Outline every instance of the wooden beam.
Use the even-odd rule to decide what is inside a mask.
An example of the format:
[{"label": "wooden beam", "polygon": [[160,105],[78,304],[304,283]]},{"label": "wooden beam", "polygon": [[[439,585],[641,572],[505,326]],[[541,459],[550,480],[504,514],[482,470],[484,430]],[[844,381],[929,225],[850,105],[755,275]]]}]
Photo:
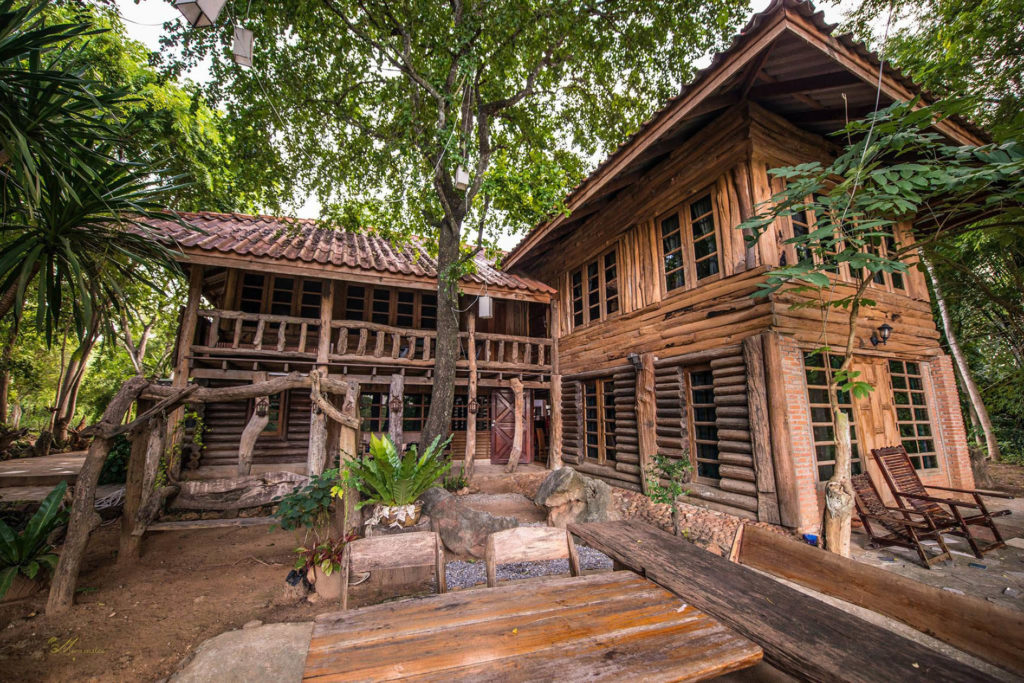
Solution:
[{"label": "wooden beam", "polygon": [[752,336],[743,341],[743,352],[746,369],[746,391],[749,414],[749,427],[758,497],[758,520],[779,525],[781,521],[779,511],[771,449],[771,432],[769,424],[767,392],[765,378],[763,340],[761,336]]},{"label": "wooden beam", "polygon": [[389,389],[389,435],[399,453],[403,450],[403,426],[404,392],[404,376],[400,374],[392,374]]},{"label": "wooden beam", "polygon": [[559,469],[563,466],[562,457],[562,439],[563,435],[562,414],[562,388],[560,375],[553,375],[549,394],[550,406],[550,429],[548,463],[548,469]]},{"label": "wooden beam", "polygon": [[657,452],[657,431],[654,354],[645,352],[641,357],[641,369],[636,373],[635,394],[635,406],[637,425],[641,491],[646,495],[648,491],[648,475],[651,459]]},{"label": "wooden beam", "polygon": [[[342,499],[334,504],[335,513],[332,525],[337,538],[347,538],[360,532],[361,521],[358,511],[359,494],[357,489],[349,483],[343,492]],[[338,423],[338,447],[339,466],[343,472],[347,462],[359,458],[361,454],[362,441],[359,429]],[[349,382],[341,408],[342,415],[351,420],[358,420],[360,385],[354,382]]]},{"label": "wooden beam", "polygon": [[330,280],[322,280],[321,284],[320,325],[317,353],[317,363],[321,366],[326,366],[329,360],[332,332],[334,289],[334,282]]},{"label": "wooden beam", "polygon": [[[135,517],[142,503],[143,491],[143,483],[147,453],[152,430],[157,420],[152,420],[147,423],[146,429],[129,434],[131,447],[127,469],[123,509],[121,523],[120,545],[117,558],[118,565],[132,564],[138,559],[140,552],[138,538],[133,536]],[[137,412],[142,414],[151,406],[152,402],[141,400],[137,402]]]},{"label": "wooden beam", "polygon": [[862,79],[846,70],[838,71],[819,75],[757,85],[753,85],[749,91],[749,97],[754,100],[778,96],[839,88],[857,84],[868,86]]},{"label": "wooden beam", "polygon": [[[198,312],[202,297],[202,289],[205,267],[194,263],[189,270],[189,287],[186,304],[177,338],[177,356],[172,384],[174,388],[181,389],[187,386],[189,378],[191,347],[195,340],[195,335],[198,322]],[[181,436],[179,426],[184,416],[184,407],[177,407],[169,414],[166,438],[168,449],[173,452]],[[168,474],[171,481],[176,481],[180,473],[181,461],[180,457],[171,459],[171,470]]]},{"label": "wooden beam", "polygon": [[478,378],[477,367],[476,326],[476,308],[471,308],[468,314],[467,325],[467,351],[469,370],[467,403],[466,408],[466,439],[463,464],[463,471],[467,481],[472,481],[475,464],[476,440],[477,392]]},{"label": "wooden beam", "polygon": [[897,620],[1000,667],[1024,676],[1024,613],[991,604],[976,597],[952,593],[897,574],[821,550],[752,525],[743,525],[737,562],[796,583]]},{"label": "wooden beam", "polygon": [[524,398],[523,385],[519,378],[513,378],[511,382],[514,398],[514,430],[513,441],[508,463],[506,467],[506,472],[514,472],[517,468],[522,454],[523,446],[524,411]]},{"label": "wooden beam", "polygon": [[800,524],[799,505],[799,489],[790,447],[790,428],[787,396],[788,392],[785,381],[782,354],[779,336],[774,332],[768,332],[763,335],[765,375],[765,382],[767,390],[768,414],[770,429],[770,439],[780,519],[782,524],[795,529]]}]

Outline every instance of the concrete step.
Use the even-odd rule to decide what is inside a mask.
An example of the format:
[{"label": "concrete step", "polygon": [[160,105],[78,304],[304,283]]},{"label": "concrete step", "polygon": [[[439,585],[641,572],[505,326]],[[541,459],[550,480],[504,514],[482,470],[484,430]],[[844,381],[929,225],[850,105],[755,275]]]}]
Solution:
[{"label": "concrete step", "polygon": [[460,501],[471,508],[498,516],[504,516],[515,517],[522,525],[546,522],[546,511],[521,494],[515,493],[473,493],[460,496]]}]

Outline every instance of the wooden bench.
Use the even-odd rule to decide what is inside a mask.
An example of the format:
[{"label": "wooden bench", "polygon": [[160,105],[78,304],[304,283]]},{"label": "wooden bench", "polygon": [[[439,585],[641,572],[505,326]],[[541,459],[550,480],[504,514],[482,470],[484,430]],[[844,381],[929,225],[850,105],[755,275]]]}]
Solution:
[{"label": "wooden bench", "polygon": [[802,680],[887,681],[973,681],[994,680],[986,673],[780,583],[773,578],[704,551],[693,544],[640,521],[571,524],[568,529],[588,545],[669,590],[763,647],[766,662]]}]

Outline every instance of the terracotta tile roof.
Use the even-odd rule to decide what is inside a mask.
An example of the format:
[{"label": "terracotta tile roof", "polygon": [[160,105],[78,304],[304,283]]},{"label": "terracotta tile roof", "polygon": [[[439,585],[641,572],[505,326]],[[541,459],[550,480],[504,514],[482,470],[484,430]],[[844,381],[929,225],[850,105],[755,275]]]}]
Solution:
[{"label": "terracotta tile roof", "polygon": [[[271,270],[273,262],[307,263],[420,277],[436,277],[436,262],[419,244],[396,245],[373,234],[358,234],[319,228],[315,220],[207,212],[181,212],[180,217],[196,230],[191,230],[171,221],[156,221],[152,225],[175,241],[185,254],[197,251],[266,259]],[[476,256],[476,272],[463,278],[464,282],[489,287],[551,294],[555,291],[544,283],[498,270],[482,253]]]}]

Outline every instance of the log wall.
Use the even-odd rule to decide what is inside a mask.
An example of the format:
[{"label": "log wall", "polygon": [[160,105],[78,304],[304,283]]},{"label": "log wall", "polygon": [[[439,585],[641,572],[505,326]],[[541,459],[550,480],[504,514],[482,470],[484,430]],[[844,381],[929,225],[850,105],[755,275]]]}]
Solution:
[{"label": "log wall", "polygon": [[[312,406],[308,390],[288,391],[284,415],[280,418],[286,421],[283,435],[262,435],[255,443],[253,465],[286,464],[305,463],[308,449],[311,412]],[[227,403],[213,403],[206,405],[203,419],[205,424],[204,447],[199,467],[214,466],[235,466],[238,462],[239,441],[249,415],[250,401],[236,401]]]}]

